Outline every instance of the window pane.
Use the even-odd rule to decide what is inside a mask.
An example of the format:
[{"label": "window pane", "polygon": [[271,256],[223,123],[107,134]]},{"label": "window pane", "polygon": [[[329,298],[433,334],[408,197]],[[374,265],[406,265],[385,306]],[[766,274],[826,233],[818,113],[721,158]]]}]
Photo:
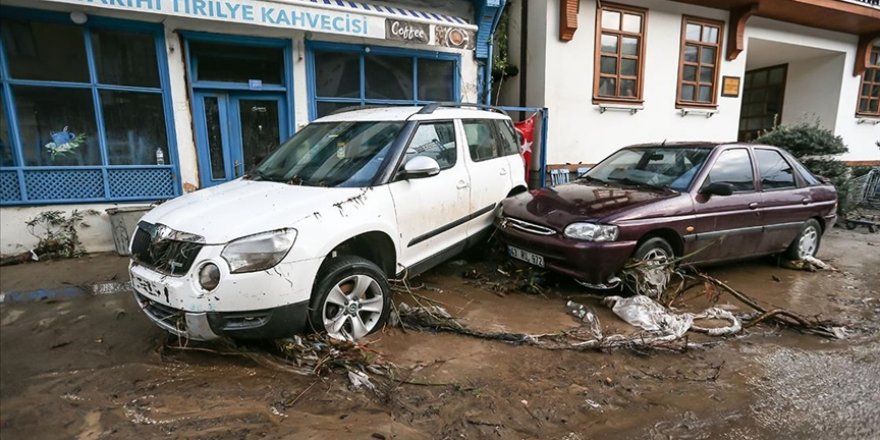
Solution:
[{"label": "window pane", "polygon": [[769,71],[768,84],[782,84],[784,81],[785,70],[784,66],[779,68],[775,68]]},{"label": "window pane", "polygon": [[404,163],[414,157],[421,156],[429,157],[437,161],[441,170],[449,169],[455,165],[457,158],[454,127],[452,122],[442,122],[433,124],[421,124],[414,134],[406,151]]},{"label": "window pane", "polygon": [[198,42],[190,42],[189,46],[197,65],[197,80],[246,83],[250,80],[260,80],[268,84],[283,84],[283,53],[281,48],[247,46]]},{"label": "window pane", "polygon": [[876,85],[872,86],[871,96],[874,98],[880,98],[880,85]]},{"label": "window pane", "polygon": [[684,52],[684,58],[685,62],[689,62],[696,63],[697,59],[698,47],[693,45],[686,45]]},{"label": "window pane", "polygon": [[695,87],[696,86],[690,85],[682,85],[682,100],[687,101],[694,101]]},{"label": "window pane", "polygon": [[620,13],[616,11],[603,10],[601,20],[602,28],[609,29],[620,30]]},{"label": "window pane", "polygon": [[623,19],[623,30],[628,32],[639,33],[641,32],[641,28],[642,18],[640,15],[630,14],[624,14]]},{"label": "window pane", "polygon": [[714,68],[710,67],[700,67],[700,83],[714,83]]},{"label": "window pane", "polygon": [[767,71],[765,70],[766,71],[761,71],[753,73],[753,86],[757,87],[766,85],[767,83]]},{"label": "window pane", "polygon": [[867,112],[869,99],[861,99],[859,102],[859,112]]},{"label": "window pane", "polygon": [[599,96],[616,96],[616,82],[615,78],[604,77],[600,77],[599,84]]},{"label": "window pane", "polygon": [[90,89],[76,89],[14,86],[13,95],[25,161],[27,166],[61,166],[96,165],[101,163],[95,119],[95,111]]},{"label": "window pane", "polygon": [[702,33],[702,41],[709,43],[718,43],[718,33],[719,29],[716,27],[708,26],[704,26]]},{"label": "window pane", "polygon": [[686,81],[696,81],[696,75],[697,67],[695,66],[694,66],[687,65],[683,66],[683,80]]},{"label": "window pane", "polygon": [[756,159],[761,177],[762,185],[764,189],[771,189],[792,188],[796,186],[792,167],[787,162],[778,152],[770,150],[756,149],[755,151]]},{"label": "window pane", "polygon": [[418,98],[421,100],[444,101],[454,101],[453,90],[455,64],[451,61],[420,59],[418,61]]},{"label": "window pane", "polygon": [[0,96],[0,166],[15,166],[15,161],[11,145],[11,140],[9,131],[9,127],[7,122],[5,108],[2,104],[3,102],[2,96]]},{"label": "window pane", "polygon": [[621,79],[620,84],[620,96],[625,97],[636,97],[636,80],[626,79]]},{"label": "window pane", "polygon": [[[168,149],[165,117],[161,94],[108,91],[100,91],[109,163],[113,165],[155,165],[171,163]],[[162,151],[161,156],[156,150]]]},{"label": "window pane", "polygon": [[500,149],[501,154],[508,155],[520,154],[520,148],[512,125],[509,121],[503,120],[495,120],[495,126],[497,131],[500,135],[501,146]]},{"label": "window pane", "polygon": [[880,65],[880,51],[875,50],[871,52],[870,57],[869,64],[874,65]]},{"label": "window pane", "polygon": [[872,99],[869,103],[869,112],[873,112],[874,113],[878,112],[878,104],[880,104],[880,100],[874,99]]},{"label": "window pane", "polygon": [[717,182],[723,182],[732,184],[735,191],[754,191],[753,174],[750,158],[746,149],[734,149],[723,152],[714,165],[707,178],[704,185]]},{"label": "window pane", "polygon": [[600,69],[601,73],[610,74],[616,74],[617,70],[616,62],[617,64],[617,58],[615,57],[601,56],[601,65]]},{"label": "window pane", "polygon": [[627,55],[638,55],[639,43],[639,39],[634,37],[622,37],[622,54]]},{"label": "window pane", "polygon": [[500,150],[499,141],[496,136],[496,132],[491,120],[472,120],[463,122],[465,133],[471,159],[475,161],[481,161],[503,156]]},{"label": "window pane", "polygon": [[160,87],[155,39],[152,34],[131,32],[103,29],[92,29],[92,37],[98,81],[107,84],[117,84],[137,86]]},{"label": "window pane", "polygon": [[711,86],[700,86],[699,89],[699,101],[702,102],[711,102]]},{"label": "window pane", "polygon": [[630,59],[621,59],[621,75],[628,76],[637,76],[637,61]]},{"label": "window pane", "polygon": [[27,22],[2,20],[2,39],[9,65],[9,72],[13,78],[39,80],[51,80],[73,82],[90,82],[86,58],[83,31],[76,26],[64,24],[34,21]]},{"label": "window pane", "polygon": [[241,135],[243,159],[242,164],[235,172],[236,176],[256,166],[280,145],[279,109],[277,100],[241,99],[239,103],[239,114],[241,125]]},{"label": "window pane", "polygon": [[317,102],[317,117],[322,117],[330,114],[337,110],[347,107],[357,106],[361,104],[355,102],[351,103],[325,102]]},{"label": "window pane", "polygon": [[226,175],[223,152],[223,141],[221,127],[220,109],[217,97],[204,97],[205,114],[207,127],[207,139],[208,143],[211,169],[211,174],[214,179],[225,179]]},{"label": "window pane", "polygon": [[614,35],[602,34],[601,37],[601,52],[606,53],[612,53],[616,54],[618,51],[618,37]]},{"label": "window pane", "polygon": [[366,97],[370,99],[413,100],[413,59],[406,57],[370,56],[365,56],[365,89]]},{"label": "window pane", "polygon": [[714,65],[716,61],[716,49],[709,47],[700,47],[701,57],[701,63],[706,64]]},{"label": "window pane", "polygon": [[686,40],[695,41],[699,41],[701,33],[701,26],[698,24],[687,23],[686,28]]},{"label": "window pane", "polygon": [[316,95],[322,97],[335,97],[360,98],[360,55],[352,53],[315,52],[314,56],[315,62],[315,73]]}]

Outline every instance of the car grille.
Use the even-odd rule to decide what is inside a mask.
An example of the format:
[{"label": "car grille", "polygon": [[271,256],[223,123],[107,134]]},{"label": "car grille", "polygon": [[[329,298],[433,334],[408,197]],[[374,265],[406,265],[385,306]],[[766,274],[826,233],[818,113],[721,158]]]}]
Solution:
[{"label": "car grille", "polygon": [[170,331],[177,333],[185,333],[186,329],[186,322],[184,312],[159,303],[155,302],[143,295],[136,293],[136,298],[138,303],[144,312],[155,322],[162,327]]},{"label": "car grille", "polygon": [[556,231],[550,228],[540,225],[509,217],[505,217],[502,221],[502,224],[528,233],[547,236],[556,234]]},{"label": "car grille", "polygon": [[157,225],[141,222],[135,232],[131,247],[132,258],[137,262],[142,265],[167,275],[174,276],[183,276],[189,271],[203,245],[198,243],[158,238],[156,232]]}]

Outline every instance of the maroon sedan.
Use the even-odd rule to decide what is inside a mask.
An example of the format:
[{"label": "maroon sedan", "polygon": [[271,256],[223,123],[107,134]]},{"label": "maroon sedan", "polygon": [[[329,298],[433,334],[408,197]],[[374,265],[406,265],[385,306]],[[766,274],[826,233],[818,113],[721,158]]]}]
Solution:
[{"label": "maroon sedan", "polygon": [[770,145],[691,143],[637,145],[621,149],[602,161],[581,178],[571,183],[535,190],[506,199],[496,221],[496,226],[512,257],[571,276],[583,284],[596,288],[611,288],[620,282],[615,276],[629,259],[660,260],[689,255],[689,263],[707,263],[780,253],[792,259],[814,256],[818,250],[823,232],[835,223],[837,201],[836,188],[812,174],[787,152]]}]

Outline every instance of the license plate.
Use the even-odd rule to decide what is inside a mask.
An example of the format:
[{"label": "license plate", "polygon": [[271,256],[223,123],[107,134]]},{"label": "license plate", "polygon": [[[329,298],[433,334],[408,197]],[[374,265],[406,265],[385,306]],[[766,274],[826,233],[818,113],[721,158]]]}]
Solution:
[{"label": "license plate", "polygon": [[151,282],[136,275],[131,274],[131,283],[134,289],[139,292],[144,294],[158,298],[163,295],[163,289],[157,285]]},{"label": "license plate", "polygon": [[539,267],[544,267],[544,257],[512,246],[508,246],[508,252],[511,257],[518,259]]}]

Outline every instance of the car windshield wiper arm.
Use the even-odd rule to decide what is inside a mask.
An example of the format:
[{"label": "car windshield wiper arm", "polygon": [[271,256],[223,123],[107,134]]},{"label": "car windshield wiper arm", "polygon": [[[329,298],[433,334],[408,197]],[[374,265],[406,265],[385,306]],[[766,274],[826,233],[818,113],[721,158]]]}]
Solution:
[{"label": "car windshield wiper arm", "polygon": [[660,186],[650,184],[632,179],[627,177],[621,178],[610,178],[609,176],[609,180],[622,183],[622,184],[640,187],[645,187],[664,190],[668,188]]},{"label": "car windshield wiper arm", "polygon": [[600,183],[605,184],[609,183],[608,182],[604,180],[587,175],[584,175],[579,178],[586,180]]}]

